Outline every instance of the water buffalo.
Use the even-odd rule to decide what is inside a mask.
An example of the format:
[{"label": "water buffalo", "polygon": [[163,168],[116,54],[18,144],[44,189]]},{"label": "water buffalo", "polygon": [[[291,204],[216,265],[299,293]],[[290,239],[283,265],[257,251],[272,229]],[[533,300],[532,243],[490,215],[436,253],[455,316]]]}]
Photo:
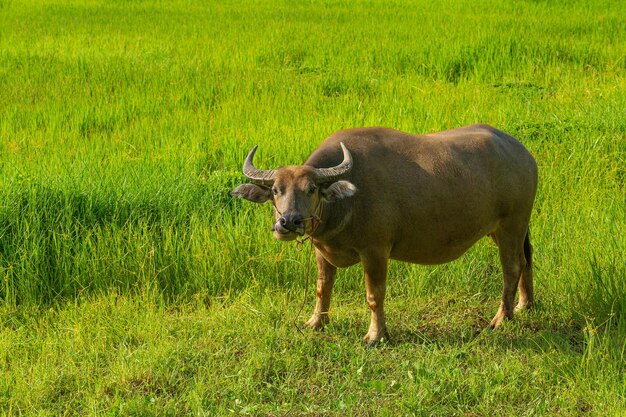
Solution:
[{"label": "water buffalo", "polygon": [[529,222],[537,186],[537,169],[535,160],[520,142],[511,136],[488,125],[474,125],[436,133],[415,135],[380,127],[343,130],[332,134],[310,156],[303,165],[282,167],[274,170],[259,170],[252,164],[256,146],[251,150],[243,166],[244,175],[252,182],[238,186],[230,194],[258,203],[273,202],[276,222],[272,228],[275,239],[287,241],[308,234],[315,247],[318,272],[316,308],[305,326],[320,330],[327,322],[332,289],[337,269],[361,262],[364,268],[367,302],[371,311],[371,323],[364,339],[369,345],[377,342],[387,334],[384,307],[388,259],[421,264],[441,264],[458,258],[483,236],[490,235],[498,246],[504,279],[504,285],[500,307],[490,325],[496,328],[513,315],[516,290],[519,285],[520,295],[516,310],[533,306],[532,250],[529,239]]}]

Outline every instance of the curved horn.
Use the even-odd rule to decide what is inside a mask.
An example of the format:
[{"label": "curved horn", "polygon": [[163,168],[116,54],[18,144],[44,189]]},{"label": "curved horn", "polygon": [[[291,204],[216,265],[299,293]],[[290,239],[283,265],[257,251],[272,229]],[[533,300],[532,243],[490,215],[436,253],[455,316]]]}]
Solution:
[{"label": "curved horn", "polygon": [[272,185],[274,181],[275,170],[261,170],[254,167],[253,162],[254,155],[257,149],[258,145],[256,145],[249,153],[244,163],[243,168],[243,172],[246,177],[256,184],[263,185]]},{"label": "curved horn", "polygon": [[338,165],[334,167],[328,168],[315,168],[316,178],[318,182],[332,182],[338,179],[342,176],[348,173],[351,169],[353,165],[352,157],[345,145],[341,141],[341,145],[343,152],[343,161]]}]

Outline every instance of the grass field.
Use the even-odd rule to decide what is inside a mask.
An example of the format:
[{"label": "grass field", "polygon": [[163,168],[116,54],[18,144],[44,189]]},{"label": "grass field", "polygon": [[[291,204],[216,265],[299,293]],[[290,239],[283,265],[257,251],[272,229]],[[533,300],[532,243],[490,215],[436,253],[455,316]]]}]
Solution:
[{"label": "grass field", "polygon": [[[246,1],[0,0],[0,415],[89,415],[446,416],[624,416],[626,405],[626,2],[602,1]],[[433,267],[391,263],[386,308],[392,339],[372,350],[360,343],[369,321],[360,266],[340,271],[334,291],[330,325],[324,333],[295,330],[312,312],[315,296],[312,276],[305,295],[307,251],[271,238],[271,208],[233,200],[227,192],[244,180],[239,168],[252,145],[260,144],[255,164],[264,168],[300,163],[328,135],[341,128],[380,125],[421,134],[478,122],[489,123],[519,138],[538,160],[540,183],[532,221],[537,309],[520,314],[497,332],[482,331],[496,311],[503,282],[495,246],[485,239],[454,263]]]}]

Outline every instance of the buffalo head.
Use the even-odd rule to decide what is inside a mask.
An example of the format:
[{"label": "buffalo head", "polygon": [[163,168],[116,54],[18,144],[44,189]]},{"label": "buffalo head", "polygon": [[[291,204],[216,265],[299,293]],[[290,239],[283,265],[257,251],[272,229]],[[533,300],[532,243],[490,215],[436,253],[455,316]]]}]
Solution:
[{"label": "buffalo head", "polygon": [[299,235],[312,234],[322,219],[322,213],[324,205],[351,196],[356,192],[356,188],[351,182],[339,179],[350,171],[353,165],[352,156],[342,142],[343,160],[338,166],[327,168],[316,168],[308,165],[283,167],[273,170],[261,170],[254,167],[253,160],[257,145],[250,151],[243,165],[243,173],[252,183],[243,184],[231,191],[231,195],[258,203],[272,201],[274,207],[275,223],[272,227],[274,237],[280,240],[293,240]]}]

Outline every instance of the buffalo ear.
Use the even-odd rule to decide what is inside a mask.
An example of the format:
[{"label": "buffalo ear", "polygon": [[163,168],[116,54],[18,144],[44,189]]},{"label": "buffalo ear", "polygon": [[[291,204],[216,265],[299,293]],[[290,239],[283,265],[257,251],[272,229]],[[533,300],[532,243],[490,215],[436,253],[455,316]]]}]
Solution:
[{"label": "buffalo ear", "polygon": [[352,196],[356,193],[357,189],[355,185],[348,181],[340,180],[321,190],[322,197],[325,201],[330,202],[334,202]]},{"label": "buffalo ear", "polygon": [[260,185],[246,183],[239,186],[234,189],[230,192],[231,195],[238,198],[242,198],[256,203],[263,203],[267,201],[271,198],[271,190],[269,187],[259,186]]}]

